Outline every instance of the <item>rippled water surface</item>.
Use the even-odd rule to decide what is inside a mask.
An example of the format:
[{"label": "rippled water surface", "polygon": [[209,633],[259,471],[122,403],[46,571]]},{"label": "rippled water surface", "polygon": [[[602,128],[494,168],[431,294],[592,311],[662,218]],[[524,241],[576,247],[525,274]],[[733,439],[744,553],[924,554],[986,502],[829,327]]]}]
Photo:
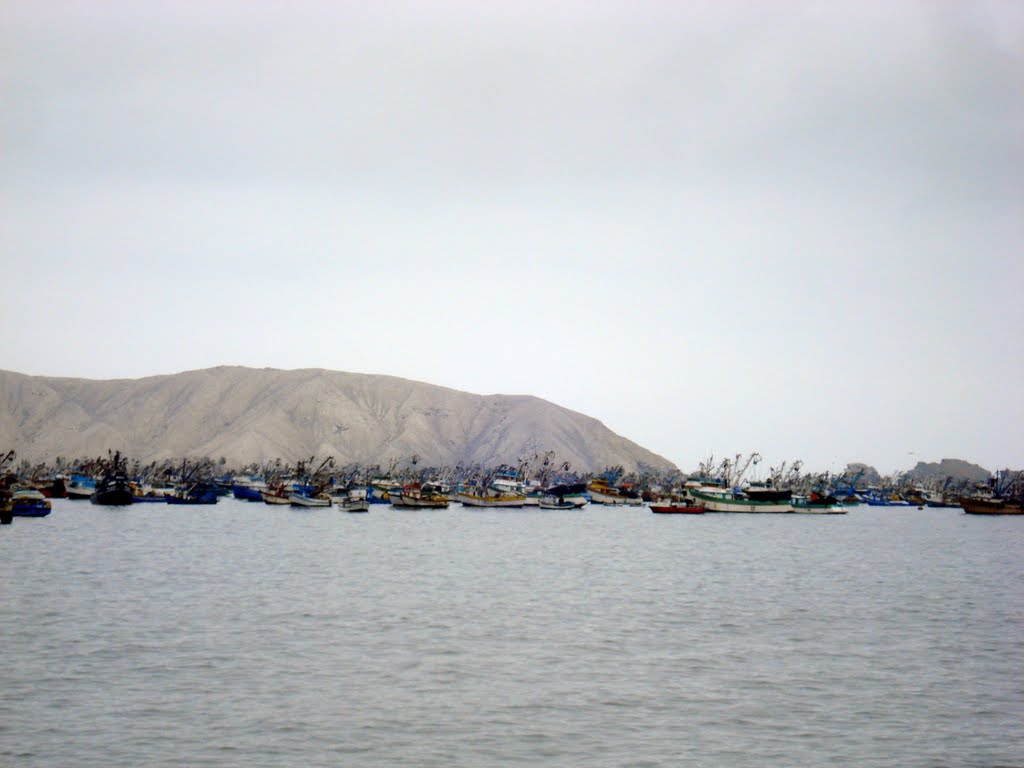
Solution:
[{"label": "rippled water surface", "polygon": [[0,530],[0,763],[7,766],[643,766],[1024,766],[1024,518],[986,519],[948,510],[854,508],[847,516],[654,515],[645,509],[586,508],[583,512],[445,510],[409,512],[376,506],[366,515],[278,508],[226,499],[213,508],[151,505],[112,510],[61,499],[45,520],[18,519]]}]

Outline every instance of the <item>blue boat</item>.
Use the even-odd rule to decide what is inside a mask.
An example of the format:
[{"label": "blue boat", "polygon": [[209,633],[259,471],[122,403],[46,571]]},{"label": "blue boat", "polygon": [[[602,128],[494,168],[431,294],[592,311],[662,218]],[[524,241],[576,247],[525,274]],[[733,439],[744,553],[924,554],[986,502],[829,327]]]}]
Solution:
[{"label": "blue boat", "polygon": [[67,499],[88,499],[96,492],[96,481],[94,477],[79,473],[72,473],[70,483],[66,486]]},{"label": "blue boat", "polygon": [[180,488],[174,492],[165,495],[166,503],[174,505],[205,505],[216,504],[220,497],[211,483],[198,482],[188,486]]},{"label": "blue boat", "polygon": [[240,476],[233,479],[231,487],[231,492],[235,498],[248,501],[254,501],[258,502],[263,500],[262,492],[267,490],[267,486],[264,480],[259,477],[250,477]]},{"label": "blue boat", "polygon": [[22,489],[13,491],[11,498],[11,511],[13,516],[30,517],[41,517],[51,514],[51,502],[40,491],[32,489]]}]

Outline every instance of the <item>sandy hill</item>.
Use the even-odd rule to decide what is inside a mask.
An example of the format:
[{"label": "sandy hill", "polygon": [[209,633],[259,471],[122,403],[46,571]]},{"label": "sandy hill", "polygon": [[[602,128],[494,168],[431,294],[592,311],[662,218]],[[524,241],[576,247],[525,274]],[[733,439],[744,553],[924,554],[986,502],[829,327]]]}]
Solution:
[{"label": "sandy hill", "polygon": [[14,448],[20,458],[37,461],[105,455],[108,449],[119,449],[127,456],[144,462],[189,456],[225,457],[230,465],[331,455],[340,463],[386,464],[392,459],[417,454],[424,465],[442,465],[462,462],[494,465],[550,451],[577,470],[598,470],[621,463],[628,471],[643,465],[660,469],[673,468],[669,461],[612,432],[597,420],[532,396],[478,395],[394,377],[311,369],[287,370],[220,367],[133,380],[100,380],[42,377],[0,371],[0,449]]}]

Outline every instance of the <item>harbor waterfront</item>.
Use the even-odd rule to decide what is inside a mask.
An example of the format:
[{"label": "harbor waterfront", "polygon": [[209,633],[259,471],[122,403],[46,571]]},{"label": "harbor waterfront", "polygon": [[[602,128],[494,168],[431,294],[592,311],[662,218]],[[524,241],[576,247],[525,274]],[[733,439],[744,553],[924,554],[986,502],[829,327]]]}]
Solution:
[{"label": "harbor waterfront", "polygon": [[281,507],[226,498],[211,506],[142,505],[111,507],[53,498],[51,515],[0,528],[3,574],[0,580],[0,764],[7,766],[468,766],[549,765],[624,766],[1004,766],[1024,764],[1019,728],[1024,711],[1024,565],[1019,518],[968,515],[961,508],[854,507],[845,515],[658,515],[645,506],[588,506],[580,512],[447,508],[420,514],[382,505],[361,516],[330,508]]}]

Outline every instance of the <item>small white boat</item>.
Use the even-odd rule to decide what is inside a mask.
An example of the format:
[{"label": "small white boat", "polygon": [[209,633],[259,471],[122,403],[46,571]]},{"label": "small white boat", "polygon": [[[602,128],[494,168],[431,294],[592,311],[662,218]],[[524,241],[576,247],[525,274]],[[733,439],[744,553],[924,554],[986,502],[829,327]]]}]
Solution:
[{"label": "small white boat", "polygon": [[265,503],[273,505],[290,505],[290,495],[287,491],[280,487],[269,487],[265,490],[260,491],[261,498]]},{"label": "small white boat", "polygon": [[586,488],[585,484],[567,485],[562,484],[545,490],[539,501],[540,509],[557,510],[567,510],[580,509],[589,502],[585,494]]},{"label": "small white boat", "polygon": [[529,503],[523,481],[519,478],[518,474],[504,467],[492,475],[485,478],[477,484],[473,484],[457,492],[455,498],[465,506],[483,508],[521,508]]},{"label": "small white boat", "polygon": [[348,498],[338,504],[338,508],[345,512],[356,513],[368,512],[370,508],[370,502],[365,497],[360,499],[356,498]]},{"label": "small white boat", "polygon": [[289,496],[289,502],[291,506],[308,507],[327,507],[331,506],[331,499],[324,494],[309,495],[298,493],[291,493]]},{"label": "small white boat", "polygon": [[430,484],[421,484],[417,482],[405,485],[399,492],[393,491],[389,494],[391,503],[394,507],[401,508],[434,509],[443,509],[448,507],[449,503],[448,499],[440,487]]}]

